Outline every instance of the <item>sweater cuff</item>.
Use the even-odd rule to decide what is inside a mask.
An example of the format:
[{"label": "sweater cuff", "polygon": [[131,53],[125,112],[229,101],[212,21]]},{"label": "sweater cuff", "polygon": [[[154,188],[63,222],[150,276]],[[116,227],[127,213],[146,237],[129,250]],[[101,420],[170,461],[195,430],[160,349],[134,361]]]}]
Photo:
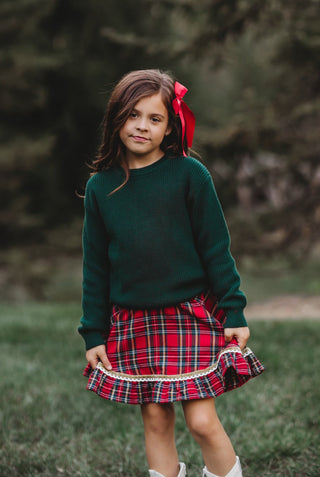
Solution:
[{"label": "sweater cuff", "polygon": [[105,343],[105,342],[101,333],[101,332],[95,330],[89,331],[88,330],[84,331],[80,327],[78,331],[79,331],[85,342],[86,351],[97,346],[106,344]]},{"label": "sweater cuff", "polygon": [[243,310],[228,310],[226,313],[226,319],[224,323],[224,328],[232,328],[243,327],[247,327],[248,325],[243,313]]}]

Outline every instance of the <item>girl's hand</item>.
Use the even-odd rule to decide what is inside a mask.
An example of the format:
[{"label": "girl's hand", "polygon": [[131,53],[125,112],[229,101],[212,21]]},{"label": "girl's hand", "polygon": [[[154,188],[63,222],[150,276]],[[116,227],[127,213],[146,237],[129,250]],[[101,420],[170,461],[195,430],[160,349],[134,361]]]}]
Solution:
[{"label": "girl's hand", "polygon": [[101,361],[103,365],[107,370],[111,370],[113,368],[112,367],[106,353],[106,350],[105,345],[100,345],[95,347],[88,350],[87,350],[86,354],[86,358],[90,365],[91,365],[92,369],[95,369],[98,363]]},{"label": "girl's hand", "polygon": [[248,327],[240,327],[236,328],[225,328],[224,331],[225,340],[227,343],[231,341],[234,337],[236,339],[240,348],[240,349],[244,349],[250,336],[250,331]]}]

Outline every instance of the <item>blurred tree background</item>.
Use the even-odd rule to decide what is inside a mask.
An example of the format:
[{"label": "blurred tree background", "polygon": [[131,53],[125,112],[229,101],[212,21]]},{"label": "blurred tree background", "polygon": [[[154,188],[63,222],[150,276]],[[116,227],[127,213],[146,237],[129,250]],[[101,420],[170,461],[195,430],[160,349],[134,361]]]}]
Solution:
[{"label": "blurred tree background", "polygon": [[1,198],[0,233],[2,270],[0,280],[3,289],[14,283],[28,284],[36,297],[41,297],[49,262],[63,265],[73,257],[79,262],[83,205],[76,192],[83,192],[88,173],[87,163],[94,157],[100,140],[100,124],[110,91],[121,76],[132,69],[157,68],[168,70],[190,89],[186,101],[195,112],[197,121],[194,148],[212,172],[230,226],[235,256],[288,252],[301,257],[319,240],[320,230],[320,21],[318,0],[228,0],[120,0],[46,0],[2,0],[0,7],[0,124]]}]

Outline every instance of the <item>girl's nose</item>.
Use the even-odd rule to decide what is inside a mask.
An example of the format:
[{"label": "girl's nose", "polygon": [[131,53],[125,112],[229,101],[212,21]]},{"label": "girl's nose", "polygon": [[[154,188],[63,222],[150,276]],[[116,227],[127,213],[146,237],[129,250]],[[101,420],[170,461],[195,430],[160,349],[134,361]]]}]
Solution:
[{"label": "girl's nose", "polygon": [[141,130],[145,130],[144,131],[148,129],[147,125],[147,121],[143,118],[141,118],[136,125],[137,129]]}]

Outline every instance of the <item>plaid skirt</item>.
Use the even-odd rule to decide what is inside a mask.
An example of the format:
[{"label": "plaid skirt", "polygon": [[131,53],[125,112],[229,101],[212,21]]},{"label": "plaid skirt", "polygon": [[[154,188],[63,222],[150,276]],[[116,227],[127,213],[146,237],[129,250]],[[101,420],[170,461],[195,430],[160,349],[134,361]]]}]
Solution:
[{"label": "plaid skirt", "polygon": [[225,318],[223,311],[217,311],[217,300],[207,292],[178,305],[152,310],[129,310],[113,305],[110,333],[106,339],[106,351],[113,370],[107,371],[100,362],[94,371],[88,364],[84,372],[85,376],[90,377],[86,388],[106,399],[128,404],[157,403],[166,403],[175,401],[214,397],[238,387],[264,371],[264,367],[248,347],[241,351],[236,340],[225,343],[223,323]]}]

